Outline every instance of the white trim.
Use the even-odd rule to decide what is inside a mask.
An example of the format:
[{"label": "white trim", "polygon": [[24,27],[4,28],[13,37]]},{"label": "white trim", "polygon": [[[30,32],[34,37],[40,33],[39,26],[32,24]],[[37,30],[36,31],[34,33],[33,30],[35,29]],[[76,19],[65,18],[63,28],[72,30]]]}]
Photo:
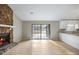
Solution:
[{"label": "white trim", "polygon": [[9,27],[13,28],[15,26],[8,25],[0,24],[0,27]]}]

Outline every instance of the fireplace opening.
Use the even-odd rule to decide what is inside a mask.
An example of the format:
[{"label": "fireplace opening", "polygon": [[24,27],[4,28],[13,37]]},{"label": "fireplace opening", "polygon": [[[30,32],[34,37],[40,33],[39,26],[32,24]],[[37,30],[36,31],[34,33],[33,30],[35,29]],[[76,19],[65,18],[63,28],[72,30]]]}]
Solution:
[{"label": "fireplace opening", "polygon": [[0,47],[4,46],[8,44],[10,44],[10,33],[0,33]]}]

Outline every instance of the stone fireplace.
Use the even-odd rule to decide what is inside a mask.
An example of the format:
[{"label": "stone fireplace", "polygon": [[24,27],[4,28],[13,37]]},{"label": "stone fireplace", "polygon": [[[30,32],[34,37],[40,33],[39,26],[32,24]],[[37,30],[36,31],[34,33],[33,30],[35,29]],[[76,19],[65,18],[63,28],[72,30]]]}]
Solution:
[{"label": "stone fireplace", "polygon": [[2,26],[0,26],[0,44],[5,45],[2,43],[6,42],[7,43],[11,43],[13,40],[13,28],[9,27],[6,26],[13,26],[13,12],[11,8],[6,4],[0,4],[0,25],[4,25]]},{"label": "stone fireplace", "polygon": [[11,8],[6,4],[0,4],[0,52],[3,52],[1,51],[5,49],[9,46],[6,45],[10,45],[13,41],[13,28],[10,26],[13,26],[13,12]]}]

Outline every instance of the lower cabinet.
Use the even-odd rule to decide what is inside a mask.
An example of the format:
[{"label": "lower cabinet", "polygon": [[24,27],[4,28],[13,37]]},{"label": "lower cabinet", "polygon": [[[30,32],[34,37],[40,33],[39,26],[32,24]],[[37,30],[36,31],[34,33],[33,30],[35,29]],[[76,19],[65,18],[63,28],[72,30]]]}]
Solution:
[{"label": "lower cabinet", "polygon": [[79,36],[77,36],[73,34],[62,33],[58,34],[60,35],[60,40],[61,40],[75,48],[79,49]]}]

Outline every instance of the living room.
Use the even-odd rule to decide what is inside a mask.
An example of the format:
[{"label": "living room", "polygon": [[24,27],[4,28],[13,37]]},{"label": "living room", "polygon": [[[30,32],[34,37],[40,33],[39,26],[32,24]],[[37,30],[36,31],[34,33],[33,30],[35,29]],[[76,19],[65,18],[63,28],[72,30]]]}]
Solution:
[{"label": "living room", "polygon": [[[43,4],[45,5],[41,4],[0,4],[0,46],[1,44],[0,49],[1,54],[0,52],[0,54],[11,55],[38,55],[36,54],[41,55],[66,55],[64,54],[69,55],[77,55],[79,54],[78,50],[79,52],[79,42],[78,44],[79,40],[78,41],[79,37],[79,19],[78,14],[79,6],[77,3],[76,5],[72,4],[73,5],[65,4]],[[20,49],[24,48],[23,49],[25,50],[18,50]],[[43,50],[40,50],[41,49]]]}]

